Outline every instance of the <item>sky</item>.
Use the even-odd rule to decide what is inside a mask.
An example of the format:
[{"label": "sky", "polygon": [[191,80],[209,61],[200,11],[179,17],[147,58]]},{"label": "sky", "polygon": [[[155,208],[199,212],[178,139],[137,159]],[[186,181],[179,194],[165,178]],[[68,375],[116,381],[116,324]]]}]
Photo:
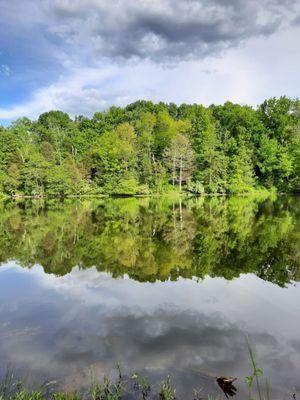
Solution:
[{"label": "sky", "polygon": [[92,116],[94,112],[105,109],[112,105],[123,106],[139,99],[180,103],[221,104],[228,100],[243,104],[258,105],[266,98],[283,95],[299,97],[300,77],[300,0],[68,0],[0,0],[0,122],[5,124],[24,116],[34,119],[43,112],[56,109],[68,112],[71,116],[80,115]]}]

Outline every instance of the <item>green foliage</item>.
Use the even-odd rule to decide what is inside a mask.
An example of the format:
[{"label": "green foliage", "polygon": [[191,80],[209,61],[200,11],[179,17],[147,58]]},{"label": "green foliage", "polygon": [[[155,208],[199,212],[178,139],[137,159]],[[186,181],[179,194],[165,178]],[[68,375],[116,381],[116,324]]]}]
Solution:
[{"label": "green foliage", "polygon": [[66,128],[71,121],[70,117],[67,114],[60,111],[49,111],[51,112],[46,112],[40,115],[38,119],[38,123],[45,127],[49,129],[62,129]]},{"label": "green foliage", "polygon": [[128,195],[134,195],[140,192],[139,190],[139,186],[137,180],[133,177],[127,176],[129,177],[120,178],[120,180],[113,186],[109,189],[108,188],[108,192],[113,194]]},{"label": "green foliage", "polygon": [[254,173],[253,169],[253,165],[251,161],[251,153],[249,149],[245,145],[241,144],[238,148],[235,154],[231,157],[230,162],[230,170],[231,170],[228,188],[230,192],[236,194],[240,193],[251,192],[255,186]]},{"label": "green foliage", "polygon": [[[149,399],[172,400],[187,398],[192,398],[196,400],[204,399],[202,390],[190,389],[193,393],[193,397],[189,397],[189,393],[182,394],[180,398],[176,396],[176,389],[172,387],[170,375],[158,385],[154,383],[150,384],[147,377],[140,376],[138,373],[131,373],[129,377],[123,374],[119,366],[117,366],[118,377],[112,379],[106,375],[100,383],[96,383],[93,374],[89,388],[83,388],[79,391],[61,392],[63,391],[55,391],[51,387],[51,382],[41,386],[39,390],[32,390],[25,388],[23,382],[14,378],[13,374],[10,370],[0,382],[0,400],[111,400],[134,399],[140,399],[145,400]],[[253,352],[248,340],[246,338],[252,369],[251,374],[244,379],[248,390],[247,400],[253,400],[256,398],[259,400],[270,400],[270,385],[267,378],[265,382],[265,389],[263,392],[260,380],[264,372],[257,367]],[[220,393],[217,397],[207,394],[207,400],[219,400],[224,398],[221,389],[226,397],[235,395],[236,393],[220,387]],[[253,397],[253,390],[254,386],[258,397]],[[214,379],[211,375],[210,379]],[[294,394],[293,398],[296,398]]]},{"label": "green foliage", "polygon": [[187,190],[192,193],[195,194],[200,195],[204,195],[205,191],[205,189],[203,185],[200,181],[194,181],[188,180],[187,185]]},{"label": "green foliage", "polygon": [[161,193],[169,190],[170,185],[198,194],[196,186],[190,182],[196,182],[201,194],[248,193],[264,188],[286,192],[300,191],[300,101],[282,97],[267,100],[257,109],[228,102],[221,106],[181,105],[160,103],[155,104],[150,101],[138,101],[123,108],[113,107],[106,111],[95,113],[91,119],[80,116],[73,120],[66,114],[60,111],[51,111],[41,114],[37,121],[21,118],[11,124],[8,128],[0,127],[0,193],[17,196],[70,196],[88,194],[98,194],[127,195]]},{"label": "green foliage", "polygon": [[254,400],[252,394],[253,387],[255,384],[258,397],[259,400],[270,400],[270,389],[268,380],[266,380],[265,391],[265,396],[263,396],[262,392],[261,383],[261,379],[263,375],[263,370],[260,368],[258,368],[254,355],[253,350],[250,344],[248,337],[246,337],[246,342],[249,355],[251,362],[252,370],[250,375],[245,378],[245,382],[248,388],[249,394],[249,400]]},{"label": "green foliage", "polygon": [[6,169],[14,160],[19,158],[19,149],[21,145],[20,139],[18,137],[12,130],[6,129],[0,127],[0,168],[2,169]]},{"label": "green foliage", "polygon": [[176,390],[171,388],[171,383],[169,375],[166,380],[162,382],[161,387],[159,394],[161,400],[175,400],[176,398]]},{"label": "green foliage", "polygon": [[210,125],[201,135],[201,144],[196,144],[199,148],[198,157],[198,169],[196,173],[196,179],[203,183],[206,192],[211,193],[225,193],[227,188],[227,158],[221,144],[214,126]]},{"label": "green foliage", "polygon": [[291,131],[290,129],[293,124],[299,122],[299,116],[295,112],[298,106],[298,102],[283,96],[278,99],[276,98],[272,98],[263,102],[263,104],[259,107],[258,114],[260,118],[268,132],[269,136],[276,138],[283,145],[289,138]]},{"label": "green foliage", "polygon": [[121,368],[119,364],[117,364],[118,376],[115,382],[111,380],[108,376],[104,376],[103,383],[100,385],[94,382],[94,378],[92,376],[92,380],[90,390],[90,400],[120,400],[123,398],[123,394],[125,390],[125,383],[123,379]]}]

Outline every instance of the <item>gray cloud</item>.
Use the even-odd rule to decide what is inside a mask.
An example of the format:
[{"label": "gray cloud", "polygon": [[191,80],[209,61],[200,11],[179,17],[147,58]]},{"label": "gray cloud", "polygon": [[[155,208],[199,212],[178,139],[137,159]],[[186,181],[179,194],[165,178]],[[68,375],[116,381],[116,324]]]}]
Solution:
[{"label": "gray cloud", "polygon": [[298,15],[293,21],[293,25],[295,26],[299,26],[300,24],[300,15]]},{"label": "gray cloud", "polygon": [[65,41],[72,52],[75,47],[89,51],[97,58],[122,59],[148,59],[155,62],[173,62],[183,60],[204,58],[209,55],[215,55],[252,37],[271,34],[278,30],[285,22],[290,21],[291,16],[287,14],[287,9],[292,10],[295,1],[291,0],[280,1],[274,0],[255,0],[248,2],[241,0],[190,0],[186,1],[176,0],[136,1],[131,0],[111,2],[104,0],[85,0],[81,1],[57,0],[49,5],[49,13],[55,22],[49,28],[51,32]]}]

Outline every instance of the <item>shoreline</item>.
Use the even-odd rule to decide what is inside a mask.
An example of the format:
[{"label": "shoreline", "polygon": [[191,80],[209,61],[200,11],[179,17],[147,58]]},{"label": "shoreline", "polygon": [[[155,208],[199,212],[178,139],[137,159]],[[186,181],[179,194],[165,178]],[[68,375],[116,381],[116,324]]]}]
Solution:
[{"label": "shoreline", "polygon": [[0,196],[0,200],[21,200],[25,199],[34,200],[57,199],[55,200],[74,199],[93,199],[110,198],[114,199],[127,198],[149,198],[172,197],[176,198],[191,197],[199,198],[216,197],[257,197],[266,196],[266,197],[274,195],[279,196],[299,196],[300,194],[299,192],[280,192],[264,190],[258,190],[253,192],[229,193],[211,193],[197,194],[189,192],[181,192],[183,193],[175,192],[158,193],[148,194],[123,194],[125,195],[117,194],[98,194],[62,195],[63,196],[51,195],[6,195]]}]

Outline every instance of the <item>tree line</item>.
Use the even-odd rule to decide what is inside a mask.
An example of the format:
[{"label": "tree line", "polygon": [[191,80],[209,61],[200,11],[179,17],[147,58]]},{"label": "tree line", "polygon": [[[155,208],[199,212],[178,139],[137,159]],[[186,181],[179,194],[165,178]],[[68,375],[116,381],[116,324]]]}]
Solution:
[{"label": "tree line", "polygon": [[0,127],[0,193],[13,196],[23,195],[40,196],[98,195],[102,194],[125,195],[160,193],[183,190],[198,194],[209,193],[216,194],[253,192],[266,189],[282,192],[296,192],[300,190],[300,104],[298,100],[282,97],[265,100],[258,108],[227,102],[223,105],[213,105],[206,107],[196,104],[183,104],[179,106],[173,103],[154,103],[150,101],[138,101],[121,108],[113,106],[106,111],[95,113],[92,118],[78,116],[72,119],[62,111],[45,112],[35,121],[25,118],[20,118],[8,127]]}]

